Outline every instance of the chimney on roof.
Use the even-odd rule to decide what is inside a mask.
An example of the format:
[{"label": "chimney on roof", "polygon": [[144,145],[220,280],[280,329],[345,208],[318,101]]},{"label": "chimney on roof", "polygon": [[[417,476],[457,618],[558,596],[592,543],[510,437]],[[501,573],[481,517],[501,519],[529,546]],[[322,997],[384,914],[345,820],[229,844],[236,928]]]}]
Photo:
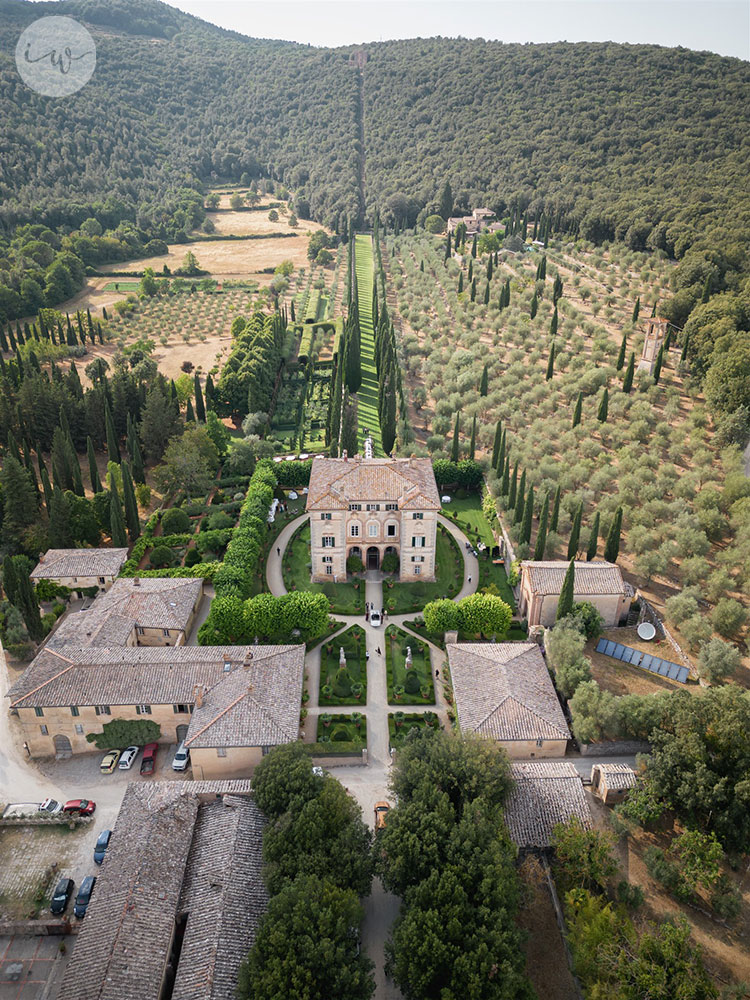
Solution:
[{"label": "chimney on roof", "polygon": [[195,707],[200,708],[203,704],[205,689],[202,685],[196,685],[193,690],[193,696]]},{"label": "chimney on roof", "polygon": [[245,655],[243,667],[248,668],[253,658],[253,654],[252,651],[248,649]]},{"label": "chimney on roof", "polygon": [[136,575],[133,579],[133,585],[136,586],[140,586],[140,578]]}]

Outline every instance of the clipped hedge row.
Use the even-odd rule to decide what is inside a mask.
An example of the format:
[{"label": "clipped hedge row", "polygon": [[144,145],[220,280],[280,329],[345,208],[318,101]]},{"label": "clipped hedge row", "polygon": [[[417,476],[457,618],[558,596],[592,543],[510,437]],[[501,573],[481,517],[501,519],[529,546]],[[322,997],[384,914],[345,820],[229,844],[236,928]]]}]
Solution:
[{"label": "clipped hedge row", "polygon": [[361,756],[363,750],[367,747],[360,742],[334,741],[326,743],[301,743],[302,748],[308,755],[316,757],[321,756],[333,757],[354,756]]},{"label": "clipped hedge row", "polygon": [[309,485],[312,463],[312,458],[304,461],[280,462],[275,464],[274,471],[278,481],[278,485],[285,488],[290,488],[305,487]]},{"label": "clipped hedge row", "polygon": [[[150,547],[174,547],[188,544],[193,535],[188,533],[165,536],[155,536],[151,533],[144,533],[133,546],[129,557],[123,566],[119,576],[126,576],[145,575],[144,571],[138,572],[138,565]],[[162,575],[159,570],[155,575]]]},{"label": "clipped hedge row", "polygon": [[160,569],[156,570],[141,570],[137,575],[142,578],[201,578],[205,580],[213,580],[216,574],[223,564],[218,561],[213,561],[208,563],[201,562],[189,567],[185,566]]},{"label": "clipped hedge row", "polygon": [[231,539],[235,529],[229,528],[227,529],[221,529],[209,530],[199,533],[195,541],[198,552],[202,554],[207,551],[212,551],[217,552],[225,546]]},{"label": "clipped hedge row", "polygon": [[277,482],[271,462],[264,460],[258,464],[250,480],[237,525],[227,548],[221,568],[214,577],[216,596],[235,596],[246,598],[252,594],[255,573],[260,559],[267,522],[267,518]]}]

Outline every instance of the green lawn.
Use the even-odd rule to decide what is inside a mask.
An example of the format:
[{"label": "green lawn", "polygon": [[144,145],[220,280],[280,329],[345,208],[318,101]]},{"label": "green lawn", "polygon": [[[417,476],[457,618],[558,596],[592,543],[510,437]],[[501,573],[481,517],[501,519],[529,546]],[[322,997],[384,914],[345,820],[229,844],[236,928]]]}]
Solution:
[{"label": "green lawn", "polygon": [[287,591],[298,590],[324,594],[328,597],[332,613],[337,614],[362,614],[364,610],[364,583],[360,581],[332,583],[315,583],[311,582],[310,555],[310,526],[308,520],[295,533],[290,541],[283,558],[283,579]]},{"label": "green lawn", "polygon": [[[358,626],[353,626],[330,642],[324,644],[321,650],[321,658],[319,700],[319,705],[354,705],[366,703],[367,689],[367,666],[364,630]],[[340,650],[343,648],[346,659],[346,669],[342,674],[339,669]],[[354,692],[355,685],[359,685],[361,689],[358,697]],[[327,686],[332,690],[331,695],[324,690]]]},{"label": "green lawn", "polygon": [[[435,704],[435,697],[429,650],[428,647],[396,626],[390,625],[385,632],[385,645],[389,704]],[[412,656],[412,669],[407,672],[406,665],[407,646],[411,648]],[[396,689],[401,689],[400,696],[396,696]]]},{"label": "green lawn", "polygon": [[[436,582],[395,583],[391,586],[384,582],[384,596],[385,606],[390,613],[406,613],[422,609],[426,603],[439,598],[453,598],[460,590],[463,582],[464,564],[459,548],[453,538],[442,526],[438,524],[436,542]],[[402,557],[408,558],[408,552],[402,551]]]},{"label": "green lawn", "polygon": [[414,729],[423,730],[429,726],[434,729],[440,728],[437,716],[433,713],[389,713],[388,717],[389,737],[389,743],[390,747],[398,748],[402,746],[410,731]]},{"label": "green lawn", "polygon": [[374,331],[372,321],[372,296],[374,273],[372,239],[370,235],[360,234],[355,237],[355,267],[357,279],[361,343],[361,362],[362,382],[357,395],[358,403],[358,437],[361,448],[367,428],[373,441],[373,456],[383,456],[383,451],[378,412],[378,386],[374,355]]},{"label": "green lawn", "polygon": [[482,510],[481,494],[475,493],[463,498],[453,500],[444,506],[442,512],[466,534],[470,542],[475,545],[481,541],[488,546],[488,550],[479,553],[479,575],[478,588],[482,590],[493,585],[497,588],[498,594],[511,608],[515,614],[516,607],[512,589],[508,583],[504,565],[492,563],[490,556],[491,550],[496,543],[489,523]]},{"label": "green lawn", "polygon": [[128,293],[132,292],[137,293],[140,287],[140,281],[124,280],[107,282],[103,287],[102,291],[119,291],[124,293]]}]

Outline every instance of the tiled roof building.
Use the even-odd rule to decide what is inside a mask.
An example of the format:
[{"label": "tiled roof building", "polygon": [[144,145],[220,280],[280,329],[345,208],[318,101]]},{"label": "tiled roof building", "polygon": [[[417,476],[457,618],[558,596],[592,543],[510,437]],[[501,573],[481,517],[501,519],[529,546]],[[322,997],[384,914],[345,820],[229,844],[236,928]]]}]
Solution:
[{"label": "tiled roof building", "polygon": [[623,801],[630,789],[637,785],[637,776],[635,771],[628,765],[613,763],[595,764],[591,771],[592,793],[606,804],[611,804]]},{"label": "tiled roof building", "polygon": [[590,829],[592,825],[591,813],[586,798],[581,778],[571,762],[512,762],[511,769],[514,785],[505,804],[505,818],[512,839],[520,849],[545,849],[551,846],[554,827],[558,824],[577,818],[585,829]]},{"label": "tiled roof building", "polygon": [[249,781],[131,783],[124,797],[111,842],[62,983],[59,1000],[159,1000],[171,984],[171,1000],[234,1000],[239,965],[250,949],[268,900],[261,876],[262,863],[261,840],[263,818],[249,795]]},{"label": "tiled roof building", "polygon": [[[601,561],[576,561],[574,565],[574,598],[576,602],[587,601],[593,604],[602,615],[606,627],[616,626],[627,616],[630,604],[630,595],[618,567],[612,563]],[[527,618],[529,625],[553,625],[556,619],[558,601],[569,564],[567,561],[526,561],[521,562],[521,574],[519,612]]]},{"label": "tiled roof building", "polygon": [[82,590],[94,587],[104,590],[110,586],[120,571],[128,556],[128,548],[100,548],[50,549],[41,556],[38,564],[30,575],[32,580],[50,580],[74,590]]},{"label": "tiled roof building", "polygon": [[447,652],[459,724],[463,732],[473,732],[499,742],[512,758],[564,756],[570,733],[550,676],[538,645],[529,642],[469,643],[448,643]]}]

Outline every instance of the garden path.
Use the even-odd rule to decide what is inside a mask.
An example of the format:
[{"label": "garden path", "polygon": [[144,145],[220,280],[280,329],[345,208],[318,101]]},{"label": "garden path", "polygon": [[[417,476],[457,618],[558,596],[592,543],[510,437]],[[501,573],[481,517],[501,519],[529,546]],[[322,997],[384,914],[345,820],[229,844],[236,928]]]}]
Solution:
[{"label": "garden path", "polygon": [[478,558],[474,556],[472,551],[466,548],[468,541],[467,536],[450,520],[439,514],[437,520],[455,540],[463,557],[464,565],[464,581],[461,589],[454,599],[459,600],[476,592],[478,586],[479,572]]}]

